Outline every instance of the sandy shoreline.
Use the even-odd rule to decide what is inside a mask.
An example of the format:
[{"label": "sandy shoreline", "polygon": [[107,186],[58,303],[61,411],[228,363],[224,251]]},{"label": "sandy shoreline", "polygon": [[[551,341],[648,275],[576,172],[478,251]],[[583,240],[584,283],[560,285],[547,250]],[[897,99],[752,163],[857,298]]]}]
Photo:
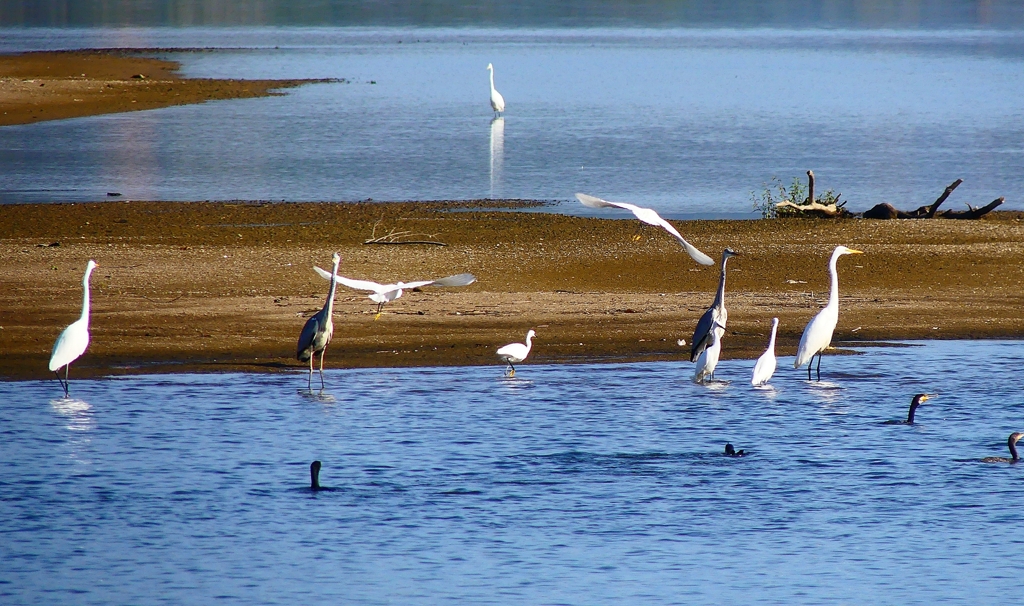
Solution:
[{"label": "sandy shoreline", "polygon": [[[327,357],[329,367],[497,364],[494,349],[537,329],[534,363],[686,359],[677,339],[689,340],[697,318],[712,301],[719,270],[695,265],[665,233],[647,228],[635,243],[638,222],[492,210],[472,203],[240,203],[108,202],[0,206],[0,377],[43,379],[54,338],[81,310],[81,274],[89,257],[101,263],[93,278],[92,344],[73,370],[73,377],[142,372],[300,369],[293,350],[304,320],[323,305],[327,284],[312,271],[311,265],[329,266],[332,251],[341,252],[343,275],[384,281],[433,278],[469,270],[480,279],[470,287],[407,293],[374,322],[372,303],[359,293],[340,288],[335,310],[335,336]],[[940,338],[1019,338],[1024,336],[1024,227],[1019,213],[997,213],[982,221],[916,220],[912,221],[824,220],[714,221],[674,222],[689,240],[715,258],[726,245],[744,253],[730,262],[727,296],[730,318],[722,358],[755,357],[763,350],[771,317],[780,317],[779,355],[792,355],[803,327],[828,296],[827,258],[835,244],[862,248],[867,254],[840,261],[841,313],[836,342]],[[448,245],[381,246],[363,244],[375,227],[421,233]]]},{"label": "sandy shoreline", "polygon": [[323,80],[255,80],[182,78],[177,72],[180,67],[178,62],[140,56],[160,52],[155,49],[145,51],[115,50],[37,52],[0,56],[0,126],[121,112],[152,109],[224,99],[262,97],[278,94],[274,91]]}]

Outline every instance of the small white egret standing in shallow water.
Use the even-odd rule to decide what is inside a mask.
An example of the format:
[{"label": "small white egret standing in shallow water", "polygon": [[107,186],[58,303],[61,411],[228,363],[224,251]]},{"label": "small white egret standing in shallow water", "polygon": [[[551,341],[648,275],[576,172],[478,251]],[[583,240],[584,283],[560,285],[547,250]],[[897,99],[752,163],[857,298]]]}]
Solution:
[{"label": "small white egret standing in shallow water", "polygon": [[709,344],[700,354],[695,363],[695,372],[692,380],[697,383],[704,384],[709,380],[713,379],[713,374],[719,360],[721,348],[721,338],[724,334],[724,328],[714,322],[710,333],[711,337]]},{"label": "small white egret standing in shallow water", "polygon": [[614,207],[631,211],[641,222],[662,228],[676,238],[686,251],[697,263],[708,266],[713,265],[713,260],[686,241],[670,223],[662,218],[652,209],[640,207],[629,203],[612,202],[582,193],[577,193],[576,197],[583,205],[592,208]]},{"label": "small white egret standing in shallow water", "polygon": [[797,354],[794,363],[794,368],[800,368],[803,364],[808,363],[808,381],[810,379],[813,356],[818,355],[817,377],[820,381],[820,366],[822,352],[829,347],[833,333],[838,321],[839,305],[837,262],[839,257],[846,254],[862,254],[862,251],[848,248],[844,246],[838,246],[833,252],[829,262],[829,267],[831,282],[830,294],[828,303],[806,326],[799,343]]},{"label": "small white egret standing in shallow water", "polygon": [[[89,282],[91,274],[98,265],[94,260],[88,260],[83,279],[83,299],[82,310],[80,318],[68,326],[59,336],[54,345],[49,365],[49,370],[55,373],[65,392],[65,397],[69,397],[69,388],[68,379],[70,364],[84,353],[89,343],[89,330],[90,298]],[[61,367],[65,367],[65,376],[62,381],[58,373]]]},{"label": "small white egret standing in shallow water", "polygon": [[437,286],[454,287],[470,285],[476,281],[476,277],[469,273],[464,273],[433,280],[416,281],[407,283],[401,281],[391,284],[380,284],[372,281],[351,279],[337,275],[336,268],[333,274],[315,266],[314,270],[322,277],[327,280],[336,279],[338,283],[355,290],[360,290],[372,292],[368,297],[377,304],[377,311],[375,319],[380,317],[382,308],[385,303],[392,301],[401,297],[404,291],[427,286]]},{"label": "small white egret standing in shallow water", "polygon": [[501,94],[495,89],[494,82],[494,75],[493,66],[490,62],[486,68],[489,72],[490,82],[490,102],[492,109],[495,113],[495,117],[501,115],[505,109],[505,102]]},{"label": "small white egret standing in shallow water", "polygon": [[[323,366],[326,349],[333,335],[333,306],[336,289],[337,281],[332,278],[327,299],[323,308],[307,320],[299,337],[297,349],[297,358],[301,361],[309,360],[308,386],[311,390],[311,379],[316,353],[320,353],[320,368],[321,388],[324,388],[323,371]],[[337,252],[332,256],[333,268],[332,276],[336,275],[340,262],[340,256]]]},{"label": "small white egret standing in shallow water", "polygon": [[724,301],[726,278],[726,264],[728,259],[740,254],[727,247],[722,253],[720,269],[720,280],[716,296],[711,307],[704,313],[698,322],[691,340],[691,355],[690,360],[694,361],[703,349],[707,347],[710,341],[711,326],[716,323],[724,330],[727,324],[728,314]]},{"label": "small white egret standing in shallow water", "polygon": [[752,378],[752,385],[757,386],[766,384],[773,374],[776,368],[777,363],[774,350],[779,322],[778,318],[773,318],[772,322],[770,338],[766,351],[760,356],[755,365]]},{"label": "small white egret standing in shallow water", "polygon": [[518,363],[524,361],[528,356],[532,348],[532,340],[536,334],[534,330],[530,329],[527,334],[525,343],[514,343],[503,346],[497,350],[497,356],[508,364],[508,368],[506,369],[505,376],[511,378],[515,376],[515,372],[514,363]]}]

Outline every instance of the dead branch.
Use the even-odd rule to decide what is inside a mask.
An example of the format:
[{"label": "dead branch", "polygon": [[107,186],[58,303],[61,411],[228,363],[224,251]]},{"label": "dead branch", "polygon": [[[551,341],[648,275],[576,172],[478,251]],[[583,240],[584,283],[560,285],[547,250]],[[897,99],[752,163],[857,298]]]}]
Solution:
[{"label": "dead branch", "polygon": [[374,224],[371,234],[371,238],[364,241],[363,244],[396,245],[430,245],[447,246],[447,244],[442,242],[431,240],[416,240],[404,239],[416,236],[424,236],[428,238],[433,238],[437,234],[425,234],[417,233],[407,230],[397,231],[397,228],[392,228],[388,233],[381,236],[376,236],[376,229],[383,219],[383,217]]},{"label": "dead branch", "polygon": [[926,219],[935,218],[977,220],[1004,202],[1002,197],[981,208],[975,208],[968,204],[968,211],[950,211],[936,212],[938,208],[964,180],[958,179],[950,184],[933,204],[920,207],[910,212],[900,211],[888,203],[881,203],[864,212],[862,216],[869,219]]},{"label": "dead branch", "polygon": [[967,204],[969,210],[965,211],[944,211],[938,214],[939,218],[950,219],[975,220],[980,218],[1000,205],[1005,201],[1005,197],[1000,197],[983,207],[975,208]]}]

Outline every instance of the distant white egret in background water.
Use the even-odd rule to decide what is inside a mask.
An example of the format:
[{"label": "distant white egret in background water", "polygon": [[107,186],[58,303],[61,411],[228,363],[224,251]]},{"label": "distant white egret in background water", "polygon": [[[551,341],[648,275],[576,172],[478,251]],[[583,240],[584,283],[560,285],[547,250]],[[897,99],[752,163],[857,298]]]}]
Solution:
[{"label": "distant white egret in background water", "polygon": [[740,254],[727,247],[722,254],[720,266],[720,279],[717,293],[712,305],[702,316],[699,320],[691,340],[691,362],[696,360],[698,355],[709,345],[712,325],[716,323],[723,329],[723,335],[727,324],[728,314],[724,301],[726,278],[726,264],[728,259]]},{"label": "distant white egret in background water", "polygon": [[[69,397],[69,387],[68,380],[70,364],[84,353],[89,343],[89,330],[90,298],[89,280],[93,271],[98,265],[94,260],[88,260],[83,279],[83,299],[82,310],[80,318],[68,326],[59,336],[54,345],[49,365],[49,370],[55,373],[65,393],[65,397]],[[65,376],[62,381],[58,373],[61,367],[65,367]]]},{"label": "distant white egret in background water", "polygon": [[496,116],[501,115],[505,109],[505,102],[501,94],[495,89],[494,82],[494,75],[493,66],[490,62],[486,68],[489,72],[490,82],[490,104]]},{"label": "distant white egret in background water", "polygon": [[497,350],[497,356],[508,364],[508,368],[506,369],[505,376],[511,378],[515,376],[515,371],[514,364],[524,361],[528,356],[532,348],[532,340],[536,334],[534,330],[530,329],[527,334],[525,343],[514,343],[503,346]]},{"label": "distant white egret in background water", "polygon": [[830,294],[828,303],[807,325],[802,335],[794,363],[794,368],[800,368],[803,364],[808,363],[808,381],[811,376],[811,366],[814,356],[818,355],[817,374],[817,379],[820,380],[820,366],[822,352],[829,347],[834,330],[837,324],[839,311],[839,301],[837,263],[839,257],[846,254],[862,254],[862,251],[848,248],[844,246],[838,246],[834,251],[829,262],[829,267],[831,282]]},{"label": "distant white egret in background water", "polygon": [[391,284],[381,284],[366,280],[357,280],[339,276],[336,271],[332,274],[318,267],[314,266],[315,271],[322,277],[329,280],[333,277],[341,284],[352,289],[372,292],[367,297],[378,304],[375,319],[379,317],[384,304],[401,297],[404,290],[430,286],[456,287],[470,285],[476,281],[476,277],[469,273],[464,273],[434,280],[415,281],[406,283],[401,281]]},{"label": "distant white egret in background water", "polygon": [[773,374],[776,368],[777,363],[775,353],[775,347],[777,330],[779,323],[778,318],[773,318],[772,322],[770,338],[766,351],[760,356],[755,365],[751,381],[752,385],[757,386],[766,384]]},{"label": "distant white egret in background water", "polygon": [[1007,442],[1008,448],[1011,454],[1011,458],[999,457],[987,457],[982,459],[983,462],[990,463],[1016,463],[1021,461],[1016,448],[1016,444],[1024,435],[1024,433],[1016,432],[1010,435]]},{"label": "distant white egret in background water", "polygon": [[688,254],[698,263],[704,265],[713,265],[713,260],[686,241],[670,223],[662,218],[652,209],[640,207],[629,203],[612,202],[582,193],[577,193],[576,197],[583,205],[592,208],[614,207],[631,211],[643,223],[663,228],[679,241]]},{"label": "distant white egret in background water", "polygon": [[714,322],[710,333],[711,337],[710,342],[706,348],[700,354],[695,363],[695,372],[693,378],[694,382],[703,384],[713,378],[713,374],[719,360],[721,348],[721,338],[724,334],[724,328]]},{"label": "distant white egret in background water", "polygon": [[328,296],[323,308],[307,320],[300,334],[297,347],[297,357],[299,361],[309,361],[308,386],[311,390],[311,380],[315,355],[320,352],[320,368],[321,388],[324,388],[323,366],[326,349],[333,335],[333,307],[337,281],[333,278],[337,273],[341,257],[337,252],[332,256],[333,272],[329,275],[330,283]]}]

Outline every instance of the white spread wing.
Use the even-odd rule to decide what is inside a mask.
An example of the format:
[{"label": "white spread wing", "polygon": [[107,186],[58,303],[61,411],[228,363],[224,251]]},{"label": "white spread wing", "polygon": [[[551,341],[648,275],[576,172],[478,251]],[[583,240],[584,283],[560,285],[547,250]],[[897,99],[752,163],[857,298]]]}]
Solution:
[{"label": "white spread wing", "polygon": [[[357,290],[361,290],[379,293],[397,289],[397,285],[382,285],[378,283],[366,280],[360,280],[352,279],[337,275],[336,278],[338,283],[350,288]],[[314,266],[314,270],[323,278],[327,280],[331,279],[332,275],[331,273],[318,267]]]},{"label": "white spread wing", "polygon": [[614,207],[629,210],[640,220],[645,223],[661,227],[677,239],[692,259],[700,264],[709,266],[714,264],[713,260],[686,241],[670,223],[662,218],[654,210],[637,206],[633,204],[607,201],[587,194],[577,193],[576,197],[583,205],[592,208]]}]

